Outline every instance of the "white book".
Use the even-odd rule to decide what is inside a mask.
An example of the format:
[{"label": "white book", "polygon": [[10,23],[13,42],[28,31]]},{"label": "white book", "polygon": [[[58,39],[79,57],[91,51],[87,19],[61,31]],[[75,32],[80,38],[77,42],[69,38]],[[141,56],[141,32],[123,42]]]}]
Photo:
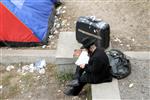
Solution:
[{"label": "white book", "polygon": [[76,62],[74,63],[79,66],[79,65],[84,64],[88,64],[89,59],[88,52],[84,50],[83,50],[80,55]]}]

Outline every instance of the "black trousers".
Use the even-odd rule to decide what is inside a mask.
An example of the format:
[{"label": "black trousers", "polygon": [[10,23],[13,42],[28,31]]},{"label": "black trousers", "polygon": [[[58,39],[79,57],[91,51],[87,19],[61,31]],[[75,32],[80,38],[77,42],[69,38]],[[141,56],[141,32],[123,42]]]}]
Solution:
[{"label": "black trousers", "polygon": [[80,79],[80,78],[84,71],[85,70],[79,67],[81,66],[77,66],[76,69],[76,71],[74,77],[76,79]]},{"label": "black trousers", "polygon": [[74,79],[78,79],[79,81],[79,86],[74,87],[74,94],[77,95],[78,95],[83,88],[87,83],[88,82],[82,80],[85,80],[87,77],[83,75],[84,69],[82,69],[78,66],[77,66],[75,74]]}]

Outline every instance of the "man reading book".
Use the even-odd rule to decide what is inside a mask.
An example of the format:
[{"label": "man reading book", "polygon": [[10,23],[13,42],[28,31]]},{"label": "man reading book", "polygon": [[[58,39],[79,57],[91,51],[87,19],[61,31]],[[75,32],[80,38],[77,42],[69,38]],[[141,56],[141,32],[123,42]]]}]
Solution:
[{"label": "man reading book", "polygon": [[82,64],[82,62],[80,63],[78,63],[75,74],[74,80],[71,81],[67,86],[68,86],[66,90],[65,89],[64,94],[72,96],[74,96],[78,95],[84,86],[85,85],[88,83],[92,84],[96,84],[106,82],[110,82],[112,81],[112,77],[110,73],[110,67],[109,60],[106,54],[103,49],[96,47],[95,43],[96,41],[96,39],[92,38],[84,38],[82,41],[83,47],[88,53],[89,59],[87,64],[85,63]]}]

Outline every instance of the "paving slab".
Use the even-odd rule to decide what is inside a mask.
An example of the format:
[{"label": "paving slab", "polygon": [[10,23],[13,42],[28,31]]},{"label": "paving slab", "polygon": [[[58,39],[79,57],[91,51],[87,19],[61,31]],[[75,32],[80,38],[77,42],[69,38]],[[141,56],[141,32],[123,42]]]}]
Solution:
[{"label": "paving slab", "polygon": [[150,51],[125,51],[127,52],[123,52],[132,59],[145,60],[150,60]]},{"label": "paving slab", "polygon": [[56,58],[73,58],[73,53],[75,49],[80,48],[81,45],[76,41],[76,39],[75,32],[61,32],[59,36],[58,45],[56,54]]}]

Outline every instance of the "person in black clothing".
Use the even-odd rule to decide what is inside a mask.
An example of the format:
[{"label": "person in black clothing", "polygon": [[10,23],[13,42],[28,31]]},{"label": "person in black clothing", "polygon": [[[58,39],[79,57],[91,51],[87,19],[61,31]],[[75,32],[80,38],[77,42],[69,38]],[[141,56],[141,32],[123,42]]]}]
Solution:
[{"label": "person in black clothing", "polygon": [[88,83],[92,84],[96,84],[106,82],[110,82],[112,81],[112,77],[110,73],[110,67],[109,60],[106,54],[103,49],[99,48],[97,48],[95,44],[96,40],[97,39],[90,38],[87,38],[83,39],[82,43],[84,48],[88,50],[88,53],[90,58],[88,64],[83,64],[79,66],[77,66],[75,74],[75,76],[74,80],[73,80],[68,84],[68,88],[64,91],[64,94],[72,96],[74,96],[78,95],[84,86],[85,85]]}]

